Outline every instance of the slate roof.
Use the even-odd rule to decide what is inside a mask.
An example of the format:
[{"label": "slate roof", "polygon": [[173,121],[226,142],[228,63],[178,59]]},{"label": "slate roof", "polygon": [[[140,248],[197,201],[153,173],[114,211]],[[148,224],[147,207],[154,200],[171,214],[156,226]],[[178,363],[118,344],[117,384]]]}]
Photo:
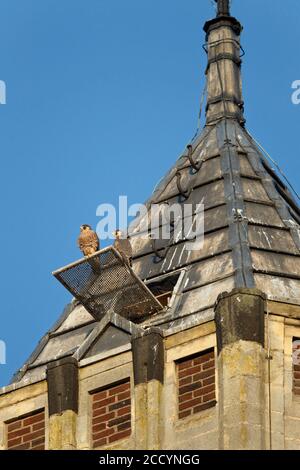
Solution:
[{"label": "slate roof", "polygon": [[148,210],[154,204],[192,204],[196,215],[197,205],[203,201],[205,234],[203,246],[195,251],[187,250],[187,243],[191,241],[183,235],[170,240],[157,240],[154,245],[148,232],[139,232],[144,220],[139,219],[131,238],[133,250],[133,270],[145,283],[176,272],[179,276],[169,308],[139,324],[135,324],[115,314],[107,313],[100,321],[96,321],[81,305],[74,301],[66,308],[61,318],[42,340],[33,354],[13,379],[14,385],[21,380],[22,384],[43,379],[48,362],[70,355],[85,363],[130,349],[131,336],[150,326],[159,327],[165,336],[211,320],[214,316],[214,305],[219,294],[237,287],[258,287],[269,297],[300,304],[300,209],[288,189],[239,120],[225,117],[217,122],[204,128],[202,132],[192,143],[192,151],[188,150],[178,159],[147,202]]}]

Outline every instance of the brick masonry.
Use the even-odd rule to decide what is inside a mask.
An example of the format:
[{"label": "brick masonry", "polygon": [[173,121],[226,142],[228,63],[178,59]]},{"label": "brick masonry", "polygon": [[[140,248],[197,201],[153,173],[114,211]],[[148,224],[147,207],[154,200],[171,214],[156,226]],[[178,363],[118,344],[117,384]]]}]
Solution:
[{"label": "brick masonry", "polygon": [[300,396],[300,340],[299,338],[295,338],[293,342],[293,390],[295,395]]},{"label": "brick masonry", "polygon": [[20,417],[10,422],[6,423],[7,433],[7,449],[14,450],[45,450],[45,414],[43,410],[24,417]]},{"label": "brick masonry", "polygon": [[130,436],[131,432],[131,400],[130,381],[128,380],[120,384],[113,385],[92,394],[92,440],[93,448],[95,448],[107,445]]},{"label": "brick masonry", "polygon": [[216,405],[215,380],[215,359],[214,350],[211,349],[177,362],[178,392],[178,415],[179,419],[182,419],[205,410]]}]

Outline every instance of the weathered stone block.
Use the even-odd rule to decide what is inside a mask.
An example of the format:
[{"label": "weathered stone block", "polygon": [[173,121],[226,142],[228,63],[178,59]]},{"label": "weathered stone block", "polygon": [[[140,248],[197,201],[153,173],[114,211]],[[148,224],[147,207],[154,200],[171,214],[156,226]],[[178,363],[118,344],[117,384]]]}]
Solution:
[{"label": "weathered stone block", "polygon": [[265,295],[260,291],[256,289],[235,289],[229,293],[223,293],[218,297],[215,310],[216,318],[218,352],[220,353],[225,346],[232,344],[239,340],[256,342],[264,346],[264,315]]}]

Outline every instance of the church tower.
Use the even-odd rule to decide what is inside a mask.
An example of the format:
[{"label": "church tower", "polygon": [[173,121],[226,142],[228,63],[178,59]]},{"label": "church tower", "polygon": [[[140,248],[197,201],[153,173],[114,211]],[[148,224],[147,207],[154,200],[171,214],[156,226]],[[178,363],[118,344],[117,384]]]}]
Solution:
[{"label": "church tower", "polygon": [[[205,23],[207,63],[207,99],[205,128],[187,147],[147,202],[148,214],[155,207],[161,214],[156,225],[145,214],[136,221],[129,237],[133,250],[132,269],[108,249],[98,255],[103,269],[95,273],[85,259],[55,272],[56,276],[75,297],[58,321],[42,339],[32,355],[14,377],[12,383],[0,390],[0,449],[228,449],[300,449],[300,274],[300,210],[289,190],[270,164],[264,153],[246,130],[241,77],[242,53],[240,41],[242,26],[231,14],[229,0],[216,0],[216,18]],[[176,231],[178,218],[165,215],[172,204],[192,208],[191,215],[180,219],[183,231]],[[204,240],[198,244],[193,230],[183,230],[192,218],[194,227],[202,216],[204,208]],[[166,227],[171,233],[167,240],[161,235]]]}]

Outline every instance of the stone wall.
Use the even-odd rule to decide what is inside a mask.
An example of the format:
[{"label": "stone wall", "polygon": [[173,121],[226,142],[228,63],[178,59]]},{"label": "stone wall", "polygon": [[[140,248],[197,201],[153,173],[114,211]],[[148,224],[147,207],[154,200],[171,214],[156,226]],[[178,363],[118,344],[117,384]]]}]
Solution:
[{"label": "stone wall", "polygon": [[[23,428],[29,416],[40,410],[45,410],[45,449],[51,447],[72,448],[71,444],[79,449],[90,449],[94,447],[105,449],[133,449],[137,448],[174,449],[220,449],[220,433],[223,426],[220,399],[223,392],[225,376],[219,373],[219,359],[217,350],[215,322],[211,321],[184,331],[176,332],[163,338],[164,352],[164,375],[162,383],[154,379],[146,384],[135,384],[132,350],[121,352],[95,363],[91,357],[79,364],[79,401],[78,414],[73,412],[69,420],[68,414],[62,426],[59,415],[51,416],[52,423],[50,427],[46,379],[39,383],[5,387],[0,394],[0,449],[7,449],[9,440],[11,445],[23,444],[12,440],[18,437],[7,433]],[[263,446],[268,449],[300,449],[300,397],[295,390],[296,370],[292,360],[294,338],[300,338],[300,307],[276,302],[269,302],[265,318],[265,344],[261,358],[264,369],[262,383],[264,394],[262,416],[265,437]],[[208,409],[195,409],[186,416],[179,414],[183,396],[196,390],[204,396],[200,389],[215,384],[215,396]],[[209,384],[202,383],[191,391],[182,390],[182,387],[197,383],[193,376],[204,372],[192,369],[200,365],[192,362],[208,354],[202,364],[216,364],[215,377],[210,366]],[[250,409],[253,404],[251,387],[246,390],[240,389],[240,400],[246,396],[245,406]],[[100,423],[94,411],[105,408],[105,415],[117,413]],[[99,434],[104,430],[94,426],[103,425],[108,432],[105,442]],[[131,419],[120,423],[113,420],[129,416],[129,405]],[[185,377],[178,376],[184,370],[189,371]],[[117,404],[117,411],[106,408]],[[248,349],[247,341],[243,348],[244,353]],[[246,430],[248,421],[241,421]],[[188,379],[188,383],[181,383],[181,379]],[[30,427],[30,433],[39,431]],[[126,425],[126,429],[120,429],[121,425]],[[236,346],[235,355],[240,350]],[[191,395],[188,400],[196,398]]]}]

